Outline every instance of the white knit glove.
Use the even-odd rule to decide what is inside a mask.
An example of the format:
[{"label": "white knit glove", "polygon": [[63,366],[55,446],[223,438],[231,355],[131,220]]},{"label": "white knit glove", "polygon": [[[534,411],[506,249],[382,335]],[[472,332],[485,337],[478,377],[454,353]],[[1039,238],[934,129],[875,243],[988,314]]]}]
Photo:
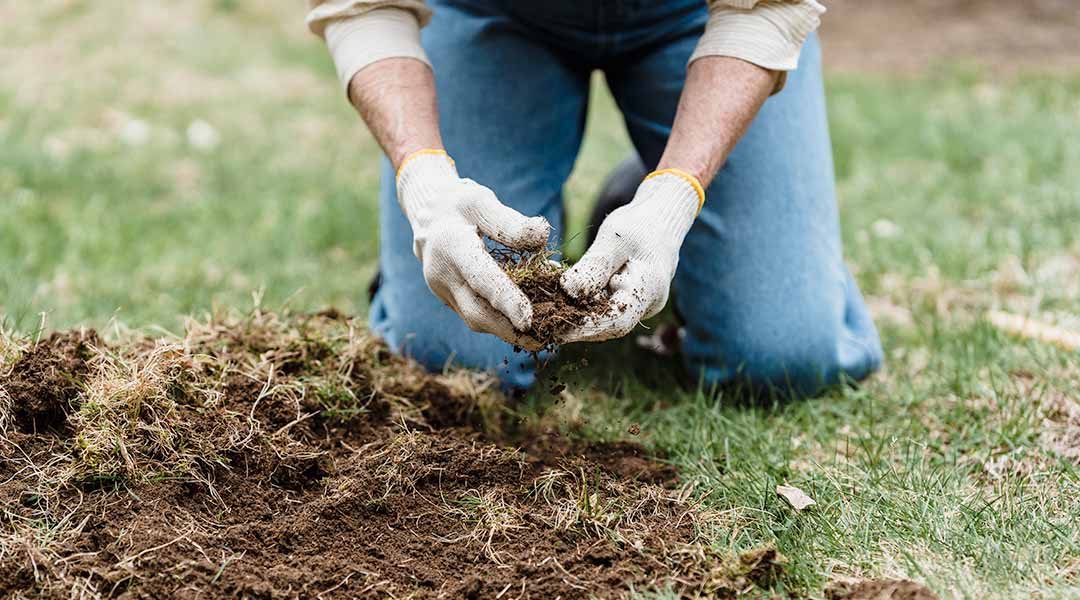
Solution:
[{"label": "white knit glove", "polygon": [[547,243],[550,227],[543,217],[529,218],[499,202],[491,190],[471,180],[459,177],[453,162],[443,151],[421,150],[410,155],[403,162],[396,177],[399,203],[412,228],[415,254],[422,264],[424,278],[433,293],[457,312],[471,329],[496,335],[505,340],[532,350],[540,345],[514,331],[527,329],[531,324],[533,308],[526,296],[499,267],[486,248],[481,234],[515,249],[540,249]]},{"label": "white knit glove", "polygon": [[593,244],[582,258],[562,276],[561,285],[566,292],[575,298],[596,293],[607,286],[611,294],[610,309],[604,315],[590,319],[583,325],[563,335],[561,342],[597,341],[621,337],[630,332],[641,320],[657,314],[667,303],[669,288],[677,267],[680,247],[704,201],[704,193],[699,182],[692,175],[676,169],[665,169],[646,176],[630,203],[613,211],[604,221]]}]

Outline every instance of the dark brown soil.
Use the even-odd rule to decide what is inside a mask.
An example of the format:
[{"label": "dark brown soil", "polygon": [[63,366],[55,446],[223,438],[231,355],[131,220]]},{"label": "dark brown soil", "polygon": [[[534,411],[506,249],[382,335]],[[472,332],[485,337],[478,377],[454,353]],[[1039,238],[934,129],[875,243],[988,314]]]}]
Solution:
[{"label": "dark brown soil", "polygon": [[58,433],[67,427],[67,416],[80,391],[80,382],[84,381],[89,369],[86,363],[91,354],[91,348],[99,343],[96,332],[83,332],[54,333],[47,339],[31,348],[14,367],[14,372],[6,387],[12,401],[14,422],[19,431],[26,433]]},{"label": "dark brown soil", "polygon": [[582,458],[593,464],[601,466],[607,472],[615,475],[620,479],[637,481],[669,487],[676,485],[678,481],[678,475],[674,468],[647,454],[639,444],[628,441],[614,442],[603,444],[589,443],[553,432],[534,436],[519,441],[518,447],[525,453],[526,460],[535,462],[539,459],[539,464],[550,463],[553,459]]},{"label": "dark brown soil", "polygon": [[924,585],[909,580],[880,579],[876,580],[847,580],[833,583],[826,591],[826,597],[830,600],[937,600],[937,595]]},{"label": "dark brown soil", "polygon": [[[143,339],[107,348],[108,360],[90,348],[103,345],[93,334],[55,334],[24,354],[0,385],[14,400],[15,427],[0,436],[0,597],[249,598],[609,598],[669,585],[683,594],[728,597],[757,584],[770,585],[784,561],[771,550],[741,557],[717,557],[697,537],[713,523],[710,514],[674,492],[675,472],[633,443],[593,444],[553,434],[508,433],[500,426],[500,396],[474,374],[429,375],[389,353],[350,322],[330,315],[288,321],[257,315],[240,322],[204,325],[178,345]],[[123,469],[105,468],[106,458],[116,455]]]},{"label": "dark brown soil", "polygon": [[619,310],[611,305],[609,292],[605,289],[594,295],[575,299],[564,291],[559,282],[566,269],[565,265],[549,262],[550,253],[543,252],[533,253],[502,249],[495,249],[493,255],[499,264],[528,297],[533,307],[532,326],[523,333],[545,346],[557,346],[561,335],[584,324],[589,317],[601,317],[612,310]]}]

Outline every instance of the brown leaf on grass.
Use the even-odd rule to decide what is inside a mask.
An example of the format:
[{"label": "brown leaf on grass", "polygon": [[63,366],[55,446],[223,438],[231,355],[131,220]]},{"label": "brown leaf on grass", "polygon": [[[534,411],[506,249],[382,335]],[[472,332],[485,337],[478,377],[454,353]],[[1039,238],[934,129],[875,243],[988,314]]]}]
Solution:
[{"label": "brown leaf on grass", "polygon": [[802,511],[817,503],[803,491],[797,487],[782,485],[776,486],[776,493],[782,497],[797,511]]}]

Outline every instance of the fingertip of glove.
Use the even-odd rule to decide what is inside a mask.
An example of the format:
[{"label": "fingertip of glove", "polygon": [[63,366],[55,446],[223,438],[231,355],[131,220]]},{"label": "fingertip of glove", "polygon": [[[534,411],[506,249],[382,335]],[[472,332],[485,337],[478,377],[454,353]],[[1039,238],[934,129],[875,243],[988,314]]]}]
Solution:
[{"label": "fingertip of glove", "polygon": [[541,216],[528,218],[526,225],[525,240],[531,247],[540,248],[544,247],[547,243],[551,230],[551,226],[547,219]]},{"label": "fingertip of glove", "polygon": [[533,312],[531,306],[525,306],[512,320],[514,327],[519,331],[527,331],[531,326]]},{"label": "fingertip of glove", "polygon": [[520,332],[528,329],[531,325],[533,314],[533,309],[526,296],[519,290],[515,289],[514,293],[496,304],[515,330]]},{"label": "fingertip of glove", "polygon": [[578,264],[566,271],[560,278],[560,285],[567,294],[576,299],[580,297],[588,282],[584,280]]}]

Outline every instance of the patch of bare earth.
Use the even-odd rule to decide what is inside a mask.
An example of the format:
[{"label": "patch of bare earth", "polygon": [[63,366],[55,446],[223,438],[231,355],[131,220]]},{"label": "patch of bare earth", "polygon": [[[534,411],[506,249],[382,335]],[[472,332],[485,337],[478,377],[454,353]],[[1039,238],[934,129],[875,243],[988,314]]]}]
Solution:
[{"label": "patch of bare earth", "polygon": [[1031,425],[1038,433],[1037,442],[1030,447],[1021,446],[995,448],[982,464],[984,475],[990,481],[1000,481],[1012,476],[1028,476],[1039,473],[1045,473],[1062,460],[1080,466],[1080,397],[1075,386],[1080,377],[1074,364],[1037,374],[1024,370],[1009,372],[1007,385],[999,393],[989,393],[982,397],[971,398],[966,402],[974,410],[990,408],[988,426],[998,426],[997,419],[1003,419],[1016,410],[1031,410]]},{"label": "patch of bare earth", "polygon": [[106,344],[93,333],[58,334],[26,346],[9,369],[0,370],[0,397],[8,398],[0,443],[0,597],[518,598],[623,597],[631,590],[672,587],[684,596],[725,597],[774,582],[784,560],[771,548],[737,557],[717,556],[700,539],[718,521],[674,484],[674,473],[631,443],[598,445],[508,429],[502,397],[483,376],[461,372],[432,376],[393,354],[356,324],[332,313],[287,319],[261,313],[241,319],[191,324],[184,339],[136,339]]},{"label": "patch of bare earth", "polygon": [[1025,69],[1075,70],[1080,67],[1080,44],[1076,43],[1076,33],[1080,27],[1080,4],[1072,0],[1028,0],[1020,3],[997,0],[832,0],[827,3],[828,13],[823,17],[821,33],[828,67],[843,71],[916,71],[937,65],[958,62],[986,66],[996,71],[1009,72]]},{"label": "patch of bare earth", "polygon": [[826,597],[830,600],[937,600],[938,596],[925,586],[911,580],[889,579],[841,579],[833,582],[826,590]]},{"label": "patch of bare earth", "polygon": [[[1024,372],[1012,374],[1020,389],[1030,398],[1037,400],[1042,420],[1042,428],[1040,436],[1040,446],[1052,455],[1062,458],[1076,465],[1080,465],[1080,395],[1074,390],[1065,390],[1059,386],[1039,383],[1031,374]],[[1080,382],[1080,375],[1073,364],[1068,380]]]}]

